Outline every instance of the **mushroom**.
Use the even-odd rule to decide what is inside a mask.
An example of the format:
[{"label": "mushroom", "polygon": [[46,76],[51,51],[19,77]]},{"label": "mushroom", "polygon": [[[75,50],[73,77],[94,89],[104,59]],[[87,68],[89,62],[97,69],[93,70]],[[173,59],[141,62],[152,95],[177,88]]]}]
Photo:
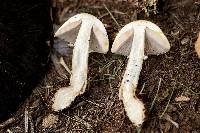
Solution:
[{"label": "mushroom", "polygon": [[109,48],[109,43],[107,33],[105,28],[102,22],[92,15],[86,13],[82,13],[72,17],[61,26],[55,34],[55,37],[57,37],[74,44],[72,60],[72,70],[70,80],[70,86],[61,88],[57,91],[53,99],[53,103],[52,107],[54,111],[58,111],[70,106],[71,102],[79,95],[84,93],[86,88],[87,82],[88,59],[89,53],[90,52],[107,53],[107,52]]},{"label": "mushroom", "polygon": [[114,53],[122,55],[128,56],[129,59],[127,65],[119,91],[119,98],[122,100],[127,114],[132,123],[134,123],[135,126],[139,126],[143,123],[145,115],[144,114],[144,104],[137,98],[135,93],[137,86],[139,78],[140,73],[142,68],[143,61],[146,57],[147,55],[151,55],[155,54],[156,55],[161,54],[166,52],[170,50],[170,45],[166,37],[158,26],[151,22],[143,20],[139,20],[130,23],[124,26],[119,32],[116,37],[112,46],[111,52]]},{"label": "mushroom", "polygon": [[198,56],[199,59],[200,57],[200,31],[198,34],[197,42],[196,40],[195,46],[195,50]]}]

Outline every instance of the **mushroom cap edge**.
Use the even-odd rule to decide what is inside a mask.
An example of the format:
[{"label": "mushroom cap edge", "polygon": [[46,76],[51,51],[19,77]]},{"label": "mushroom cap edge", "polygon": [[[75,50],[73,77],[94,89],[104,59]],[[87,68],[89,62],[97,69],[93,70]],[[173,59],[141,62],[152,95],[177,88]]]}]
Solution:
[{"label": "mushroom cap edge", "polygon": [[66,41],[70,42],[74,44],[76,40],[76,38],[78,34],[81,24],[84,19],[87,21],[94,21],[94,22],[93,26],[91,30],[92,30],[91,35],[92,33],[90,40],[90,51],[95,52],[103,53],[107,53],[109,49],[109,42],[107,33],[105,28],[103,24],[99,19],[92,15],[87,13],[81,13],[72,17],[63,24],[56,32],[54,36],[65,40]]},{"label": "mushroom cap edge", "polygon": [[165,53],[170,50],[170,45],[166,37],[160,28],[155,24],[149,21],[143,20],[136,20],[138,21],[134,21],[126,25],[120,30],[115,39],[112,46],[111,51],[113,53],[119,54],[122,55],[129,56],[131,49],[132,42],[134,35],[134,31],[133,27],[136,26],[145,26],[145,39],[145,54],[149,55],[154,54],[158,55],[159,54]]}]

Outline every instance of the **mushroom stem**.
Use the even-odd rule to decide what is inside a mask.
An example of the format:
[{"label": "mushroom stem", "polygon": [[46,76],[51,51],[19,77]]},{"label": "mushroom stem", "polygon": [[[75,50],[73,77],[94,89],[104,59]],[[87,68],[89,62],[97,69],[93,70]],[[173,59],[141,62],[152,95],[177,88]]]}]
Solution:
[{"label": "mushroom stem", "polygon": [[136,34],[134,34],[131,51],[129,57],[129,58],[124,76],[121,84],[119,96],[123,101],[124,106],[127,114],[129,118],[136,126],[140,126],[143,122],[145,116],[144,113],[144,106],[142,102],[135,96],[135,92],[137,87],[138,82],[140,73],[141,71],[144,57],[144,53],[145,35],[145,26],[137,26],[135,27],[134,28],[134,33],[138,33]]},{"label": "mushroom stem", "polygon": [[70,83],[74,90],[81,92],[81,95],[85,90],[87,82],[87,76],[88,64],[89,48],[89,44],[91,32],[93,24],[89,21],[91,20],[84,20],[86,21],[82,21],[82,22],[76,41],[74,45],[76,45],[75,46],[73,50],[72,65],[72,75],[70,81]]},{"label": "mushroom stem", "polygon": [[88,64],[89,48],[89,44],[91,32],[93,25],[92,21],[89,20],[91,19],[84,19],[84,22],[82,19],[82,22],[76,41],[74,45],[72,61],[72,74],[70,80],[70,86],[59,89],[56,93],[54,98],[54,102],[53,106],[52,106],[55,111],[61,110],[69,106],[71,103],[76,97],[77,96],[83,93],[84,93],[87,83],[87,76]]}]

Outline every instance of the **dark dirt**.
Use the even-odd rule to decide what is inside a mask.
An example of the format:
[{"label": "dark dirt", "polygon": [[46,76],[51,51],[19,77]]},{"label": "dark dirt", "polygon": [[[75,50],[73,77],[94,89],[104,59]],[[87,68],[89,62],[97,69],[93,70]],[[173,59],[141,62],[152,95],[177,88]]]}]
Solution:
[{"label": "dark dirt", "polygon": [[[175,133],[179,132],[184,133],[196,133],[200,132],[200,75],[200,62],[194,50],[194,45],[197,38],[197,35],[200,30],[200,2],[189,0],[166,0],[166,3],[159,3],[157,14],[153,14],[150,9],[148,17],[141,8],[143,6],[140,1],[138,7],[135,2],[122,0],[111,1],[97,0],[81,0],[79,1],[65,1],[64,4],[57,4],[58,7],[65,6],[66,14],[60,20],[64,21],[69,17],[81,12],[91,13],[97,17],[105,24],[110,40],[111,45],[117,32],[126,24],[137,19],[144,19],[149,20],[157,24],[163,31],[169,40],[171,45],[171,49],[167,54],[156,56],[150,56],[144,62],[137,90],[137,96],[143,100],[146,108],[146,119],[140,131],[148,133],[153,132],[157,133],[162,132],[166,133],[171,132]],[[126,57],[109,53],[105,55],[94,53],[90,54],[89,61],[89,68],[88,85],[86,93],[78,97],[69,108],[61,112],[57,113],[50,111],[49,102],[52,95],[59,87],[68,85],[70,79],[64,79],[58,76],[52,64],[52,68],[38,87],[34,91],[32,95],[18,111],[11,120],[10,124],[3,128],[1,132],[24,132],[24,112],[29,112],[29,131],[50,133],[55,132],[100,132],[109,133],[113,132],[124,133],[136,132],[136,129],[126,116],[122,103],[118,97],[118,90],[127,61]],[[44,127],[44,121],[50,114],[59,119],[53,119],[53,124]],[[184,96],[190,99],[189,101],[176,101],[175,98]],[[112,13],[117,22],[115,22],[108,12],[105,7]],[[154,99],[160,82],[160,88],[158,92],[158,96]],[[59,18],[54,20],[58,25]]]}]

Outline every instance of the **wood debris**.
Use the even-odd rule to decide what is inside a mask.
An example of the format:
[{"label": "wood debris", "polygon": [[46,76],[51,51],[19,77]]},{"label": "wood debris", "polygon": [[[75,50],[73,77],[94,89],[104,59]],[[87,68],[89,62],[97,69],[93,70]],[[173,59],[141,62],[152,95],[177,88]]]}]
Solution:
[{"label": "wood debris", "polygon": [[190,98],[185,96],[178,96],[180,97],[176,97],[175,100],[177,102],[185,102],[190,100]]}]

